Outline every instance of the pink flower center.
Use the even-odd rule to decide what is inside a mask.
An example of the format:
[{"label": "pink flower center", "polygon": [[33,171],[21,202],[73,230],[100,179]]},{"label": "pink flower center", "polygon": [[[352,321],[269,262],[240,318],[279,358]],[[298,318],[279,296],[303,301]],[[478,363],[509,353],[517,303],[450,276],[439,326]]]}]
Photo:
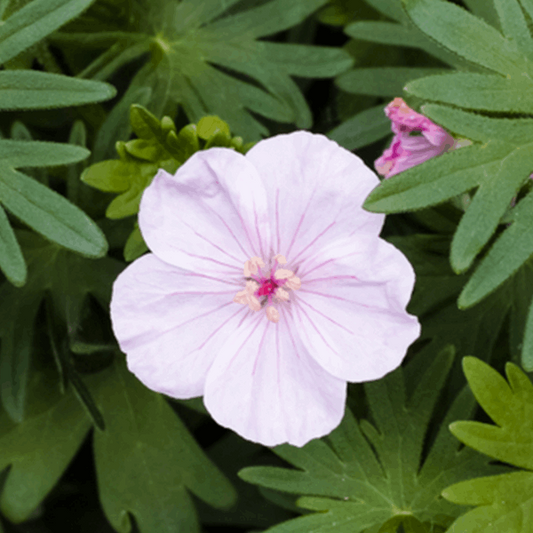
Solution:
[{"label": "pink flower center", "polygon": [[246,283],[245,289],[237,293],[233,300],[236,303],[248,305],[251,310],[258,311],[266,306],[266,313],[267,319],[273,322],[279,322],[279,310],[273,305],[289,301],[289,295],[288,290],[295,290],[299,289],[301,285],[301,281],[291,270],[283,269],[277,269],[278,265],[283,264],[287,262],[284,256],[278,254],[273,259],[273,264],[271,268],[266,270],[265,275],[262,271],[265,266],[265,262],[260,258],[256,256],[245,262],[244,267],[244,276]]},{"label": "pink flower center", "polygon": [[255,296],[267,296],[271,297],[278,287],[280,285],[271,279],[266,279],[261,281],[261,285],[259,289],[255,294],[257,295]]}]

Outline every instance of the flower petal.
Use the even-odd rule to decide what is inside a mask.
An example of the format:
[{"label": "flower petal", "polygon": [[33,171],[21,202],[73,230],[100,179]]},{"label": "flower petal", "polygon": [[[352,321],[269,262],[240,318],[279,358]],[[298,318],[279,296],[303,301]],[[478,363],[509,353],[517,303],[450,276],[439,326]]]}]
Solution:
[{"label": "flower petal", "polygon": [[343,416],[346,393],[346,381],[332,376],[321,368],[313,359],[295,334],[290,330],[282,309],[281,321],[277,323],[267,321],[264,316],[244,322],[234,336],[225,343],[209,371],[206,383],[204,402],[207,409],[218,423],[235,431],[246,439],[268,446],[273,446],[286,442],[296,446],[302,446],[310,440],[330,433],[340,422]]},{"label": "flower petal", "polygon": [[255,255],[263,256],[266,245],[270,240],[270,231],[264,187],[256,170],[244,156],[228,148],[214,148],[195,154],[180,167],[174,177],[161,169],[144,193],[140,204],[139,225],[143,236],[150,250],[165,262],[190,270],[217,275],[221,277],[242,277],[243,262]]},{"label": "flower petal", "polygon": [[341,236],[368,233],[378,236],[384,220],[384,215],[364,211],[361,207],[366,197],[379,183],[377,176],[356,156],[324,136],[301,131],[285,135],[280,135],[261,141],[246,154],[246,158],[254,165],[262,178],[267,191],[269,207],[272,219],[272,245],[274,252],[284,255],[292,266],[309,247],[320,246]]},{"label": "flower petal", "polygon": [[405,309],[411,295],[415,279],[413,269],[402,253],[384,240],[369,237],[346,239],[336,242],[303,265],[299,273],[303,286],[293,295],[292,316],[295,328],[309,352],[321,366],[331,374],[351,382],[360,382],[378,379],[398,367],[405,355],[408,347],[420,334],[420,326],[416,317],[409,315]]},{"label": "flower petal", "polygon": [[119,275],[113,287],[111,310],[113,329],[122,351],[127,354],[128,368],[150,389],[178,398],[189,398],[203,395],[207,371],[217,353],[217,349],[232,333],[246,312],[244,308],[232,302],[234,295],[240,287],[219,279],[182,270],[159,260],[154,254],[147,254],[131,264]]}]

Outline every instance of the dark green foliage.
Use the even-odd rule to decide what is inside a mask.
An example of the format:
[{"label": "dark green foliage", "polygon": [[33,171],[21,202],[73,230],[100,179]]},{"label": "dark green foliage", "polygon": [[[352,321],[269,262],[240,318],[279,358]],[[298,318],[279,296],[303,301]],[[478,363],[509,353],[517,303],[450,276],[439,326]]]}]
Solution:
[{"label": "dark green foliage", "polygon": [[[474,407],[473,398],[463,389],[450,407],[426,457],[422,460],[422,450],[428,424],[453,359],[453,350],[447,348],[438,355],[423,375],[418,374],[416,382],[405,381],[402,370],[397,370],[379,381],[365,384],[365,390],[372,422],[366,419],[357,421],[348,409],[342,424],[324,441],[313,441],[300,449],[286,445],[275,447],[274,452],[299,470],[264,467],[255,467],[242,470],[239,475],[245,480],[269,488],[301,495],[297,503],[300,507],[316,512],[269,529],[273,532],[289,532],[328,531],[356,533],[362,531],[395,531],[401,523],[406,528],[428,532],[434,526],[445,527],[461,512],[460,508],[449,505],[439,497],[441,490],[453,480],[466,479],[480,472],[491,472],[487,460],[465,448],[460,451],[452,445],[447,425],[463,413],[468,417]],[[418,362],[415,358],[410,364],[415,367]]]},{"label": "dark green foliage", "polygon": [[[533,371],[533,66],[533,0],[60,0],[0,0],[0,419],[0,533],[182,532],[257,531],[304,533],[530,533],[532,508],[533,385],[516,363]],[[372,166],[392,129],[383,109],[393,97],[403,97],[409,105],[463,141],[461,147],[383,181],[365,203],[369,210],[389,214],[382,235],[407,256],[416,273],[416,286],[408,308],[421,322],[422,332],[400,368],[376,382],[350,385],[344,420],[330,435],[299,448],[283,445],[269,450],[214,425],[199,398],[172,402],[144,387],[128,369],[114,339],[108,311],[113,283],[126,264],[148,251],[136,220],[142,194],[160,168],[173,173],[197,151],[223,146],[243,154],[261,138],[302,128],[327,135]],[[495,370],[505,368],[507,381]]]},{"label": "dark green foliage", "polygon": [[127,370],[124,361],[119,360],[114,365],[98,375],[97,379],[91,380],[91,390],[103,414],[106,424],[105,431],[95,430],[94,439],[95,460],[101,501],[107,518],[118,532],[127,533],[132,530],[128,512],[133,514],[140,529],[148,533],[184,531],[200,531],[194,505],[188,490],[211,505],[222,508],[231,506],[235,500],[235,493],[230,483],[208,459],[162,396],[147,389]]},{"label": "dark green foliage", "polygon": [[[102,8],[90,11],[60,35],[60,43],[68,44],[81,42],[106,49],[79,74],[83,77],[103,80],[109,78],[115,71],[135,58],[150,53],[150,60],[135,75],[126,94],[120,115],[115,115],[112,120],[126,126],[129,104],[139,100],[139,91],[146,91],[145,105],[158,116],[181,104],[190,122],[196,122],[206,115],[216,114],[228,123],[232,130],[255,142],[268,131],[251,113],[276,121],[295,124],[300,128],[311,127],[311,114],[303,96],[290,75],[316,78],[333,76],[351,67],[351,58],[340,49],[268,42],[258,39],[287,29],[301,22],[324,4],[327,0],[295,0],[288,4],[283,0],[271,0],[248,10],[245,4],[235,13],[225,14],[237,1],[203,0],[200,4],[195,0],[176,2],[144,0],[136,2],[118,2],[123,5],[122,18],[112,17]],[[101,130],[101,139],[118,126],[108,121]],[[225,69],[258,82],[259,87],[226,73]],[[101,23],[118,23],[100,34]],[[101,143],[96,148],[104,155],[111,155]],[[109,6],[111,14],[117,9]]]}]

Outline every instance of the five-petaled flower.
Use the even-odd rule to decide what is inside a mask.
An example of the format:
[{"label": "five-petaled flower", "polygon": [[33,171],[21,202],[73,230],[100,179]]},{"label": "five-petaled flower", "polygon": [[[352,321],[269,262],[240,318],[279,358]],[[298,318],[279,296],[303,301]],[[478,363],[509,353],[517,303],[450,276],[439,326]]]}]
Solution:
[{"label": "five-petaled flower", "polygon": [[451,149],[459,148],[465,144],[457,141],[441,127],[434,123],[429,119],[409,108],[402,98],[396,97],[385,109],[385,113],[392,122],[391,126],[394,136],[390,147],[385,150],[382,156],[375,161],[375,167],[378,173],[388,178],[412,167],[420,164]]},{"label": "five-petaled flower", "polygon": [[111,312],[114,331],[132,372],[149,388],[181,400],[204,395],[204,404],[215,420],[247,439],[269,446],[287,442],[298,446],[332,431],[343,418],[347,383],[377,380],[397,367],[420,332],[417,319],[405,311],[414,283],[413,269],[400,251],[378,237],[385,217],[362,210],[362,202],[379,181],[376,175],[356,156],[321,135],[297,132],[260,141],[244,156],[230,149],[216,148],[195,154],[172,176],[161,169],[142,197],[138,223],[151,252],[128,266],[114,283]]}]

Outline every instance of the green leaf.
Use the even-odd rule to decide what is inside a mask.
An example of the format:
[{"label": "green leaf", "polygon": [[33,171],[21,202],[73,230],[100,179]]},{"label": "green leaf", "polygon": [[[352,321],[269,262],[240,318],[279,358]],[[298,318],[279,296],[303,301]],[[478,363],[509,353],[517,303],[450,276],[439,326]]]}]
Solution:
[{"label": "green leaf", "polygon": [[23,256],[13,230],[10,225],[4,210],[0,206],[0,268],[11,283],[18,287],[22,286],[26,281],[27,271]]},{"label": "green leaf", "polygon": [[525,329],[522,352],[521,363],[524,369],[528,372],[533,371],[533,299],[529,306],[527,314],[527,319]]},{"label": "green leaf", "polygon": [[34,356],[33,342],[37,313],[45,294],[50,293],[54,313],[63,326],[63,337],[68,340],[75,337],[80,329],[82,310],[86,308],[86,296],[92,294],[104,310],[109,306],[112,284],[122,269],[124,264],[107,257],[97,260],[85,259],[46,241],[42,237],[27,231],[17,231],[17,238],[21,245],[28,265],[28,281],[24,287],[18,289],[5,282],[0,289],[0,337],[2,338],[0,364],[0,378],[3,385],[0,394],[5,410],[12,420],[19,422],[24,421],[27,413],[27,391],[29,374]]},{"label": "green leaf", "polygon": [[533,156],[533,143],[519,147],[501,161],[499,168],[486,179],[481,181],[473,199],[463,217],[457,229],[452,243],[450,260],[454,270],[459,273],[468,269],[472,264],[475,258],[489,240],[496,230],[501,219],[511,204],[516,193],[526,181],[530,179],[533,167],[530,161]]},{"label": "green leaf", "polygon": [[85,10],[95,0],[35,0],[19,10],[0,26],[0,64],[4,63],[39,41]]},{"label": "green leaf", "polygon": [[201,119],[198,123],[197,128],[197,133],[199,138],[206,140],[210,139],[214,135],[219,132],[223,133],[228,138],[231,136],[229,128],[227,124],[216,116],[206,116]]},{"label": "green leaf", "polygon": [[[464,443],[492,457],[519,467],[532,468],[531,450],[533,443],[533,386],[526,374],[511,362],[506,365],[507,382],[500,374],[485,363],[473,357],[465,357],[463,361],[464,371],[471,389],[481,406],[497,425],[493,425],[476,422],[456,422],[450,425],[451,432]],[[442,494],[447,500],[464,505],[478,506],[457,519],[448,531],[463,531],[467,533],[526,533],[529,529],[529,519],[523,519],[533,512],[533,473],[529,471],[519,471],[502,475],[472,479],[447,487]]]},{"label": "green leaf", "polygon": [[492,292],[517,271],[533,254],[533,237],[530,230],[533,224],[533,190],[517,204],[512,212],[510,225],[498,238],[472,276],[461,294],[458,302],[460,306],[466,308],[475,304]]},{"label": "green leaf", "polygon": [[0,163],[9,165],[14,168],[25,167],[25,168],[64,165],[77,162],[87,158],[90,152],[84,148],[65,144],[37,141],[21,141],[2,139],[0,142]]},{"label": "green leaf", "polygon": [[450,152],[429,160],[422,165],[415,166],[389,179],[385,180],[370,194],[365,203],[364,207],[373,212],[382,212],[389,213],[419,209],[440,203],[472,189],[484,181],[493,171],[499,167],[501,160],[512,152],[514,147],[508,144],[492,142],[487,144],[469,146]]},{"label": "green leaf", "polygon": [[476,509],[469,511],[454,522],[446,532],[453,533],[457,531],[464,533],[528,533],[530,526],[528,518],[533,511],[533,472],[517,472],[515,473],[470,480],[450,486],[443,491],[443,496],[450,501],[464,505],[479,505]]},{"label": "green leaf", "polygon": [[369,4],[378,11],[390,18],[399,21],[405,21],[407,17],[406,16],[402,8],[401,2],[397,0],[366,0],[368,4]]},{"label": "green leaf", "polygon": [[2,299],[0,310],[1,323],[0,328],[0,336],[2,340],[2,356],[0,360],[0,377],[2,384],[0,395],[5,411],[14,422],[19,423],[24,420],[28,381],[32,354],[33,332],[35,325],[35,321],[41,297],[36,291],[24,289],[17,289],[8,284],[4,284],[1,289]]},{"label": "green leaf", "polygon": [[438,124],[454,133],[475,141],[486,142],[495,139],[513,144],[519,145],[533,142],[533,119],[525,118],[510,119],[506,118],[495,118],[451,107],[434,104],[428,104],[421,107],[421,112],[426,116]]},{"label": "green leaf", "polygon": [[116,362],[113,366],[91,379],[91,387],[105,419],[106,430],[94,432],[94,445],[99,491],[103,509],[109,521],[117,531],[126,533],[132,530],[128,512],[134,515],[140,530],[146,533],[157,533],[181,531],[200,531],[192,499],[188,490],[211,505],[219,507],[227,507],[234,503],[235,495],[232,486],[207,458],[163,397],[147,389],[127,370],[124,362]]},{"label": "green leaf", "polygon": [[336,84],[343,90],[350,93],[374,95],[391,97],[402,93],[404,86],[412,80],[443,72],[443,69],[414,68],[405,67],[392,67],[388,68],[358,68],[345,73],[336,78]]},{"label": "green leaf", "polygon": [[449,427],[453,434],[465,444],[492,457],[519,467],[533,470],[533,459],[531,455],[533,444],[533,386],[529,379],[519,367],[509,362],[506,366],[507,382],[498,372],[482,361],[473,357],[464,357],[463,368],[470,387],[480,405],[496,424],[495,426],[477,422],[455,422]]},{"label": "green leaf", "polygon": [[513,41],[524,53],[529,54],[533,53],[533,41],[530,32],[528,28],[528,24],[518,0],[494,0],[494,5],[498,14],[502,33],[508,40]]},{"label": "green leaf", "polygon": [[0,445],[2,452],[0,463],[0,470],[10,467],[0,499],[0,507],[4,515],[11,521],[17,523],[27,520],[57,483],[85,438],[90,427],[90,423],[79,403],[74,399],[72,393],[68,392],[54,404],[44,411],[35,413],[18,425],[9,424],[4,414],[1,425],[5,432],[0,438]]},{"label": "green leaf", "polygon": [[417,97],[433,101],[437,101],[473,109],[511,113],[533,113],[533,97],[531,93],[533,86],[531,80],[523,76],[504,78],[500,76],[460,72],[446,74],[441,74],[409,82],[405,88],[407,92]]},{"label": "green leaf", "polygon": [[[511,278],[493,293],[471,308],[464,310],[458,308],[456,300],[468,279],[466,275],[457,275],[452,271],[447,257],[449,253],[451,235],[413,235],[406,237],[393,237],[388,240],[403,252],[414,267],[417,280],[412,298],[408,308],[409,312],[418,316],[423,327],[419,341],[427,344],[427,349],[431,354],[439,351],[452,342],[458,353],[474,355],[491,361],[503,333],[508,339],[509,353],[512,359],[518,360],[521,352],[523,330],[525,326],[526,313],[533,295],[533,270],[525,265]],[[447,393],[452,398],[457,394],[462,376],[462,371],[457,364],[453,369],[450,388]],[[510,328],[504,327],[509,324]]]},{"label": "green leaf", "polygon": [[327,136],[338,143],[345,148],[351,151],[361,148],[383,138],[391,133],[391,127],[390,120],[385,116],[383,105],[379,105],[365,110],[350,118],[334,129],[327,133]]},{"label": "green leaf", "polygon": [[390,22],[380,21],[356,21],[346,26],[344,30],[347,35],[353,38],[368,41],[391,45],[418,48],[423,48],[427,41],[422,37],[420,33],[404,25]]},{"label": "green leaf", "polygon": [[125,245],[124,250],[124,258],[128,263],[136,259],[148,251],[148,248],[143,238],[141,233],[137,221],[134,229],[128,238]]},{"label": "green leaf", "polygon": [[[422,374],[417,369],[422,359],[428,357],[428,353],[418,355],[408,366],[407,374],[400,368],[380,380],[363,384],[374,424],[366,420],[356,421],[348,409],[340,426],[325,439],[312,441],[301,448],[284,445],[274,448],[275,453],[297,468],[251,467],[240,471],[239,476],[249,482],[280,491],[303,495],[297,502],[299,506],[315,512],[270,528],[271,533],[312,531],[357,533],[372,527],[378,528],[399,515],[404,523],[410,516],[417,519],[407,521],[407,528],[426,520],[446,527],[461,510],[449,505],[439,497],[441,490],[453,479],[466,479],[474,473],[490,472],[488,460],[466,448],[458,450],[446,426],[460,413],[470,416],[474,405],[473,399],[465,389],[455,399],[424,460],[421,457],[429,421],[453,360],[453,349],[447,348],[434,358]],[[415,373],[411,380],[403,377]],[[407,384],[412,391],[406,392]]]},{"label": "green leaf", "polygon": [[430,37],[453,52],[463,57],[469,61],[504,75],[512,72],[518,75],[529,70],[528,61],[521,55],[517,53],[512,43],[503,37],[496,29],[457,5],[439,0],[403,0],[404,5],[412,21],[425,33]]},{"label": "green leaf", "polygon": [[[197,122],[205,115],[216,115],[228,123],[232,131],[237,131],[244,137],[256,141],[268,133],[264,125],[254,118],[255,114],[278,122],[293,123],[302,128],[310,128],[312,120],[311,112],[301,91],[290,76],[309,77],[313,78],[334,76],[348,69],[353,61],[348,53],[338,48],[269,42],[258,39],[285,30],[302,22],[317,9],[325,4],[327,0],[295,0],[289,4],[284,0],[271,0],[250,8],[243,5],[225,14],[233,2],[212,2],[199,4],[196,0],[169,3],[161,0],[136,5],[134,9],[139,24],[117,22],[116,43],[128,43],[129,49],[140,53],[144,41],[145,51],[151,53],[151,63],[141,68],[130,84],[130,88],[147,89],[153,91],[145,105],[155,114],[169,113],[168,106],[181,104],[190,122]],[[111,65],[118,66],[128,55],[128,49],[120,46],[110,55],[108,45],[104,54],[108,54],[102,64],[106,75],[112,75]],[[134,101],[129,90],[124,97],[127,105],[118,104],[112,120],[115,132],[126,126],[126,110]],[[85,25],[79,21],[75,27],[81,30],[80,39],[92,34],[94,40],[98,40],[98,26],[93,18]],[[104,150],[113,136],[101,133],[103,140],[98,139],[96,153],[105,157]],[[111,131],[111,123],[104,125],[103,132]],[[94,70],[102,80],[102,71]],[[156,84],[162,88],[157,95]],[[254,85],[244,80],[254,80]],[[85,71],[91,72],[90,65]],[[240,75],[238,80],[233,73]]]},{"label": "green leaf", "polygon": [[9,166],[5,164],[0,164],[0,199],[5,208],[39,233],[54,242],[88,257],[99,258],[107,253],[107,243],[103,234],[96,224],[81,210],[69,202],[62,196]]},{"label": "green leaf", "polygon": [[498,22],[498,18],[493,2],[488,2],[485,0],[464,0],[464,3],[474,14],[483,19],[488,23],[497,28],[499,27]]},{"label": "green leaf", "polygon": [[[477,255],[487,243],[499,225],[502,217],[507,211],[514,197],[528,179],[533,169],[529,162],[529,154],[533,155],[533,144],[514,146],[509,144],[489,142],[483,145],[474,145],[451,152],[408,170],[393,178],[382,183],[367,199],[365,207],[373,211],[397,212],[403,210],[418,209],[439,203],[477,187],[476,192],[457,228],[452,245],[451,254],[451,262],[455,271],[459,273],[469,269]],[[490,284],[492,291],[499,285],[490,281],[497,275],[494,271],[489,279],[484,278],[485,284]],[[459,305],[473,305],[474,300],[467,304],[462,300]],[[520,262],[509,275],[520,266]]]},{"label": "green leaf", "polygon": [[0,71],[0,110],[40,109],[73,106],[102,101],[112,98],[116,93],[115,89],[110,85],[105,83],[72,78],[56,74],[35,71],[17,70]]}]

